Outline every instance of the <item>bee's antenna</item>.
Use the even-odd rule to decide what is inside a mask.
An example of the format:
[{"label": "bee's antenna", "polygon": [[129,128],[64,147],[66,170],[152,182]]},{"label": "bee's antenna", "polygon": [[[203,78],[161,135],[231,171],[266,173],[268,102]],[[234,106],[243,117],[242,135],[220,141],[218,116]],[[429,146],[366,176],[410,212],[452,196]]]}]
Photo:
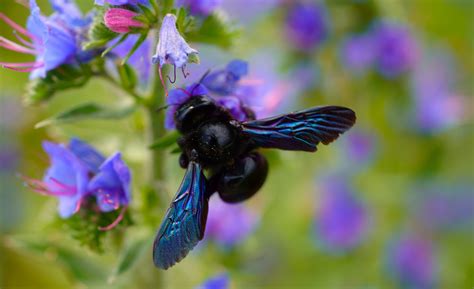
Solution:
[{"label": "bee's antenna", "polygon": [[195,94],[194,93],[194,91],[201,83],[202,85],[202,81],[208,76],[211,71],[211,69],[208,69],[203,75],[193,88],[190,94],[191,95]]},{"label": "bee's antenna", "polygon": [[155,112],[161,112],[161,111],[166,109],[170,107],[170,106],[179,105],[181,104],[179,103],[171,103],[173,104],[169,104],[161,106],[155,109]]},{"label": "bee's antenna", "polygon": [[211,70],[212,69],[208,69],[203,75],[198,82],[200,85],[204,79],[210,74]]}]

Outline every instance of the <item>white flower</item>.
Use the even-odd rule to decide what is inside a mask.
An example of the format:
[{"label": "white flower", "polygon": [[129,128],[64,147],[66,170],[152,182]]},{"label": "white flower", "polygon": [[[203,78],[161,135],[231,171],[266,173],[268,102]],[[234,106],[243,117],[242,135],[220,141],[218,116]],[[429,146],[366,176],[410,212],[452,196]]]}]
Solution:
[{"label": "white flower", "polygon": [[159,40],[155,54],[152,59],[153,64],[159,63],[161,68],[164,64],[171,64],[179,68],[184,66],[188,61],[188,57],[193,54],[198,54],[197,50],[190,47],[179,33],[176,26],[176,16],[172,14],[168,14],[164,17],[159,34]]}]

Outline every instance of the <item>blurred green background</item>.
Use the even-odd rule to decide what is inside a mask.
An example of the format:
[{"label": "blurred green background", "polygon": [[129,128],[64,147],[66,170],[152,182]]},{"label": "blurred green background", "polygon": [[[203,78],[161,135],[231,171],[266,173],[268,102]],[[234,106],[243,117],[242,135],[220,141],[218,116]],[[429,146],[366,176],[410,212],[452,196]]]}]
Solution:
[{"label": "blurred green background", "polygon": [[[129,102],[128,98],[100,79],[94,79],[82,88],[62,92],[43,105],[22,106],[22,97],[28,78],[28,74],[0,69],[0,151],[2,155],[0,167],[0,288],[163,288],[193,288],[218,272],[228,272],[232,288],[414,288],[393,277],[394,268],[389,265],[391,242],[404,235],[415,235],[432,244],[432,263],[418,265],[436,269],[433,288],[472,288],[474,284],[473,210],[474,146],[472,112],[474,10],[472,1],[388,1],[326,1],[325,6],[329,24],[328,34],[323,44],[313,52],[303,55],[290,49],[283,33],[286,9],[271,4],[251,18],[239,20],[224,2],[222,9],[241,30],[240,36],[229,50],[216,53],[210,47],[195,45],[201,52],[201,67],[224,67],[228,60],[238,58],[249,60],[250,70],[273,69],[272,84],[302,82],[292,71],[303,63],[310,82],[287,95],[280,112],[326,104],[344,105],[356,111],[358,120],[353,130],[369,136],[370,151],[366,161],[360,163],[348,151],[351,131],[329,146],[320,146],[317,153],[269,152],[270,173],[264,188],[245,205],[258,215],[258,224],[248,237],[229,249],[209,241],[177,265],[159,276],[151,261],[151,241],[164,213],[161,208],[148,208],[142,192],[146,186],[143,164],[147,157],[143,111],[139,110],[126,119],[115,121],[89,120],[34,129],[36,123],[75,105],[93,101],[109,106],[116,106]],[[134,175],[132,214],[135,223],[125,231],[125,248],[137,243],[140,248],[130,254],[139,255],[132,267],[122,274],[114,275],[124,250],[115,238],[106,239],[106,252],[100,255],[81,247],[72,238],[56,214],[56,200],[36,194],[24,186],[18,174],[40,179],[49,162],[40,145],[43,140],[65,142],[75,136],[87,141],[108,155],[117,150],[122,152]],[[387,79],[373,71],[360,75],[353,74],[341,60],[341,46],[348,35],[366,30],[370,22],[385,18],[394,19],[408,26],[424,54],[439,47],[451,55],[455,68],[454,92],[462,97],[462,117],[442,129],[428,131],[417,128],[412,75],[417,68],[396,78]],[[350,184],[350,189],[363,204],[367,219],[367,230],[355,246],[335,252],[320,245],[315,225],[324,191],[320,185],[327,174],[339,176]],[[436,214],[449,215],[449,209],[459,210],[449,196],[463,196],[468,204],[468,213],[448,221],[446,227],[434,229],[418,219],[418,211],[431,194],[448,195],[445,207],[426,219],[436,221]],[[176,154],[166,154],[166,194],[160,199],[166,207],[184,174],[179,167]],[[0,11],[23,25],[29,11],[14,1],[7,0],[0,3]],[[29,57],[0,49],[0,61],[27,61]],[[11,39],[11,28],[1,23],[0,34]],[[49,14],[51,10],[47,1],[38,1],[43,13]],[[84,11],[92,7],[92,1],[77,1]],[[154,276],[162,281],[161,285],[153,284]],[[419,257],[413,253],[413,263]]]}]

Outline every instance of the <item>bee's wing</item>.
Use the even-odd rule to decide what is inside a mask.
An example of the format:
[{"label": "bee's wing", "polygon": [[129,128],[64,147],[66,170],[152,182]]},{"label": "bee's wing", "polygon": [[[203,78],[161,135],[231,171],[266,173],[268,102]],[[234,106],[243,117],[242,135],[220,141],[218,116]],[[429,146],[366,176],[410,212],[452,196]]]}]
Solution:
[{"label": "bee's wing", "polygon": [[345,107],[333,106],[324,106],[311,108],[306,110],[278,116],[259,120],[245,122],[241,123],[242,133],[250,138],[258,147],[273,148],[288,150],[316,151],[318,143],[328,144],[336,139],[340,135],[352,127],[355,122],[356,118],[354,111]]},{"label": "bee's wing", "polygon": [[207,218],[208,208],[208,200],[206,196],[206,180],[201,166],[195,162],[190,162],[182,182],[167,212],[155,239],[153,251],[153,259],[156,266],[164,270],[178,262],[186,256],[203,237]]}]

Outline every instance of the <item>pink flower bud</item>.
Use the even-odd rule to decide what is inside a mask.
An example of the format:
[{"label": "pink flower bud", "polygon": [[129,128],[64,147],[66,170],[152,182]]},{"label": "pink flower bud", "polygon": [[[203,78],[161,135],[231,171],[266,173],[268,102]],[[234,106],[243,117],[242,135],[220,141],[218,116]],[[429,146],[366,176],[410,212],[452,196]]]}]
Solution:
[{"label": "pink flower bud", "polygon": [[126,9],[118,8],[112,8],[107,10],[104,16],[104,22],[107,27],[112,31],[118,33],[126,33],[130,32],[131,28],[143,28],[145,24],[133,18],[139,15],[137,13]]}]

